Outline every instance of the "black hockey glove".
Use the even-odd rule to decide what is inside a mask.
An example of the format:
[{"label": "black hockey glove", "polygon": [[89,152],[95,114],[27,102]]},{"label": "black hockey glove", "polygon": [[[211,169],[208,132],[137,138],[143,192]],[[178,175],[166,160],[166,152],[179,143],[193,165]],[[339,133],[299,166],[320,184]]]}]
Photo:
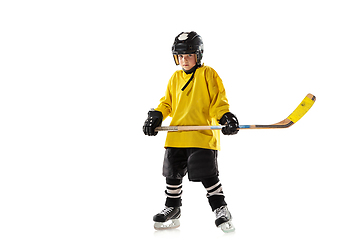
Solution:
[{"label": "black hockey glove", "polygon": [[237,134],[239,130],[237,129],[239,126],[238,120],[237,119],[235,115],[230,112],[228,112],[223,115],[219,122],[220,122],[221,125],[226,125],[221,130],[224,135],[232,135]]},{"label": "black hockey glove", "polygon": [[152,136],[156,136],[158,132],[156,131],[155,130],[156,127],[161,126],[162,120],[163,120],[163,116],[161,112],[160,111],[152,110],[148,112],[148,117],[145,122],[143,127],[143,131],[145,135]]}]

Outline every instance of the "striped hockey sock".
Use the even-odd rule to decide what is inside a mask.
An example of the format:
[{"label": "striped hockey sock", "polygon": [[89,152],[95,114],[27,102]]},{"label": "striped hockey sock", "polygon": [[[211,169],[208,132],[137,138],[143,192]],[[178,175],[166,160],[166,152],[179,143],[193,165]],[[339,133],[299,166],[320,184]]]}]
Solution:
[{"label": "striped hockey sock", "polygon": [[218,208],[222,206],[226,206],[225,197],[223,191],[222,186],[218,177],[212,177],[214,178],[203,179],[202,182],[207,192],[207,197],[210,205],[213,211]]},{"label": "striped hockey sock", "polygon": [[166,187],[165,194],[167,197],[166,201],[165,206],[170,207],[179,207],[183,204],[181,204],[182,188],[182,179],[168,179],[167,177],[166,182]]},{"label": "striped hockey sock", "polygon": [[166,185],[165,195],[169,198],[181,198],[182,192],[182,184],[177,185],[173,185],[167,184]]},{"label": "striped hockey sock", "polygon": [[214,196],[224,196],[224,195],[220,181],[217,182],[217,183],[205,189],[207,190],[207,195],[206,195],[208,198]]}]

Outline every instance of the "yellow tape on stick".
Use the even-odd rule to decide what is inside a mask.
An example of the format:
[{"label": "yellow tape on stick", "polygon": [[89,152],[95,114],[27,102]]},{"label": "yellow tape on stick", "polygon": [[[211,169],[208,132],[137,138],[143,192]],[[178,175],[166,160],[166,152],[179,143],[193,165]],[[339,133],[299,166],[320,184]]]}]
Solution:
[{"label": "yellow tape on stick", "polygon": [[311,108],[315,101],[315,97],[311,94],[308,94],[303,100],[300,104],[288,117],[288,119],[295,123],[303,117],[308,111]]}]

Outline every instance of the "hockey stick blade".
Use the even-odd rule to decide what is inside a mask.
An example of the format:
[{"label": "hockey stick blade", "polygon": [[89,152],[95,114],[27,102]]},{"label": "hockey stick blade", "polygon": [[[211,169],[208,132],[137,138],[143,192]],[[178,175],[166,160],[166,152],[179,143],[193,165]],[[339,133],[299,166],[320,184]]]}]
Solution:
[{"label": "hockey stick blade", "polygon": [[[239,125],[239,129],[270,129],[283,128],[287,128],[291,126],[302,118],[308,111],[312,107],[316,100],[316,97],[312,94],[309,93],[292,113],[285,119],[277,123],[269,125]],[[171,126],[157,127],[154,131],[188,131],[209,130],[220,130],[225,126],[218,125],[216,126]]]},{"label": "hockey stick blade", "polygon": [[245,129],[243,128],[254,129],[266,129],[283,128],[287,128],[291,126],[302,118],[314,104],[316,100],[316,97],[312,94],[309,93],[302,101],[294,111],[285,119],[277,123],[270,125],[240,125],[240,128]]}]

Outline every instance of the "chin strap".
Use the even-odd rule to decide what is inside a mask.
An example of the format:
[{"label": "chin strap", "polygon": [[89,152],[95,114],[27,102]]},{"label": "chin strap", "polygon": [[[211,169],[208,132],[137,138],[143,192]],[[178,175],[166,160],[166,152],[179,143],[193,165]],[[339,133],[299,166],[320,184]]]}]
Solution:
[{"label": "chin strap", "polygon": [[194,73],[195,75],[196,70],[199,66],[200,65],[195,65],[194,67],[189,70],[188,71],[183,69],[183,71],[187,74],[193,73],[192,74],[192,75],[185,85],[183,86],[181,90],[184,91],[186,88],[190,83],[193,79],[194,77]]},{"label": "chin strap", "polygon": [[194,71],[191,77],[183,87],[181,90],[184,91],[186,88],[190,83],[193,79],[194,77],[195,71]]}]

